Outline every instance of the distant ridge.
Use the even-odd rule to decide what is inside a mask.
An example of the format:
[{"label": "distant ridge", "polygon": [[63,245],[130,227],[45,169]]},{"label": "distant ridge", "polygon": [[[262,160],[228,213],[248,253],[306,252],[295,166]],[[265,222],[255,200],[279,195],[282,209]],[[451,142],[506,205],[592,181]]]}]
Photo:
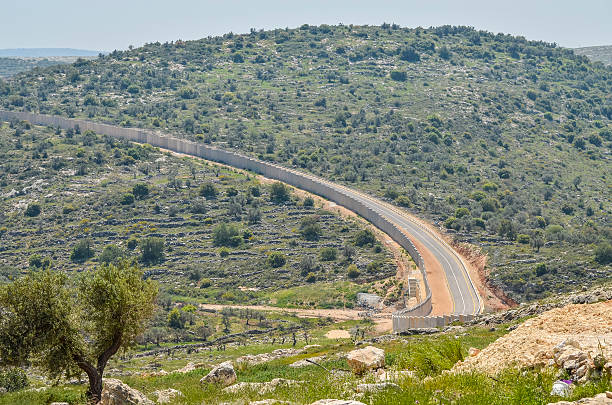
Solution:
[{"label": "distant ridge", "polygon": [[101,51],[89,50],[84,50],[68,48],[17,48],[15,49],[0,49],[0,57],[43,57],[66,56],[97,56]]},{"label": "distant ridge", "polygon": [[606,65],[612,65],[612,45],[608,45],[604,46],[594,46],[578,48],[575,48],[574,51],[577,54],[586,56],[590,59],[594,61],[598,61],[603,63]]}]

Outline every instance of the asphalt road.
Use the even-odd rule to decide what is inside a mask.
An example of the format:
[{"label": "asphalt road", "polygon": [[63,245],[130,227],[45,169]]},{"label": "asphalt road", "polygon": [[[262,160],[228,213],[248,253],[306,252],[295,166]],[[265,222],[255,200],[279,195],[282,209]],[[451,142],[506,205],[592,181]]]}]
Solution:
[{"label": "asphalt road", "polygon": [[441,239],[425,226],[417,222],[401,210],[389,204],[377,199],[343,186],[328,182],[326,183],[339,188],[389,219],[414,239],[420,241],[425,248],[429,250],[442,267],[446,276],[447,283],[453,304],[452,314],[478,314],[481,310],[481,300],[474,286],[466,267],[457,254],[446,242]]}]

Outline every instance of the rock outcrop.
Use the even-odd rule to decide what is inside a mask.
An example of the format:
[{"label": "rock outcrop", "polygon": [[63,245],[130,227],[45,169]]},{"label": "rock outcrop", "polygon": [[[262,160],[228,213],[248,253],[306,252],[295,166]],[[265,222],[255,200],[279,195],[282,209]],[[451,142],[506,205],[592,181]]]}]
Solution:
[{"label": "rock outcrop", "polygon": [[225,362],[220,364],[215,367],[204,377],[200,381],[200,383],[209,383],[218,384],[224,386],[228,386],[232,384],[236,381],[237,377],[233,365],[229,360]]},{"label": "rock outcrop", "polygon": [[98,405],[156,405],[152,401],[147,398],[143,393],[130,387],[121,381],[116,379],[103,379],[103,389],[101,399]]},{"label": "rock outcrop", "polygon": [[372,346],[368,346],[362,349],[353,350],[347,354],[347,362],[352,371],[356,374],[361,374],[369,370],[375,370],[385,366],[385,359],[384,350]]}]

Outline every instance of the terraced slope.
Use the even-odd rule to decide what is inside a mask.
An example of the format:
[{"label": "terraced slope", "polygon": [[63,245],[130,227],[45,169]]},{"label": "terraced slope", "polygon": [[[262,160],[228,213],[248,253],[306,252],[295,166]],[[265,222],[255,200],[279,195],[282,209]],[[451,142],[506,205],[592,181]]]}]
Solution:
[{"label": "terraced slope", "polygon": [[113,53],[95,60],[18,76],[0,86],[0,104],[4,107],[157,129],[301,169],[391,201],[444,228],[458,240],[476,245],[489,257],[488,278],[519,302],[596,283],[612,277],[608,252],[612,238],[609,165],[612,140],[611,70],[569,50],[523,38],[449,26],[412,30],[395,26],[304,26],[294,30],[275,30],[162,44],[154,43],[129,51]]}]

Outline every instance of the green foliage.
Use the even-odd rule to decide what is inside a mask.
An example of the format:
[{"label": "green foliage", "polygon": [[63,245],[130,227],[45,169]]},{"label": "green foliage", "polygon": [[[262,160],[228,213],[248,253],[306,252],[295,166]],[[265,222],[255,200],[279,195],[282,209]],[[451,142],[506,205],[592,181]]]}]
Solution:
[{"label": "green foliage", "polygon": [[34,217],[38,216],[41,212],[41,208],[40,204],[36,203],[30,203],[26,208],[24,215],[30,217]]},{"label": "green foliage", "polygon": [[183,329],[185,325],[185,322],[181,313],[180,309],[176,308],[173,308],[168,314],[167,318],[168,320],[168,324],[171,328],[178,329]]},{"label": "green foliage", "polygon": [[213,231],[213,242],[215,246],[236,247],[242,244],[243,240],[240,236],[239,230],[233,225],[223,222],[215,227]]},{"label": "green foliage", "polygon": [[125,251],[120,247],[113,244],[105,246],[102,252],[98,258],[99,262],[107,264],[112,263],[116,263],[127,256]]},{"label": "green foliage", "polygon": [[165,244],[164,239],[157,237],[149,237],[140,241],[140,253],[141,251],[140,259],[144,264],[148,265],[161,263],[164,259],[165,255],[164,250],[164,246]]},{"label": "green foliage", "polygon": [[283,183],[279,182],[274,182],[270,187],[270,198],[272,202],[277,203],[283,203],[289,200],[291,195],[289,187]]},{"label": "green foliage", "polygon": [[279,252],[273,252],[268,255],[267,262],[270,267],[274,268],[278,268],[284,266],[286,263],[286,259],[285,255]]},{"label": "green foliage", "polygon": [[199,194],[207,199],[213,199],[217,197],[217,190],[215,186],[211,183],[206,183],[201,185],[199,190]]},{"label": "green foliage", "polygon": [[606,242],[602,242],[595,250],[595,261],[602,265],[606,265],[612,263],[612,244]]},{"label": "green foliage", "polygon": [[322,231],[318,221],[319,221],[318,216],[311,216],[303,219],[300,225],[300,233],[302,237],[306,240],[311,241],[317,241],[322,235]]},{"label": "green foliage", "polygon": [[405,82],[407,79],[407,74],[405,71],[393,70],[395,71],[391,71],[390,76],[392,80],[401,82]]},{"label": "green foliage", "polygon": [[3,320],[0,324],[0,365],[18,365],[30,361],[53,378],[63,375],[75,376],[86,370],[90,373],[90,387],[93,396],[99,398],[101,387],[101,373],[110,357],[120,349],[129,347],[144,329],[145,321],[151,317],[158,288],[153,282],[142,280],[142,271],[122,261],[119,265],[105,265],[83,274],[76,285],[70,285],[63,272],[47,270],[31,273],[9,284],[0,286],[0,307],[3,313]]},{"label": "green foliage", "polygon": [[367,245],[373,245],[376,239],[374,233],[369,229],[364,229],[360,231],[355,235],[354,243],[358,246],[361,247]]},{"label": "green foliage", "polygon": [[78,263],[82,263],[94,256],[93,245],[93,241],[89,238],[85,238],[78,241],[73,248],[70,258],[73,262]]},{"label": "green foliage", "polygon": [[134,185],[132,191],[133,196],[137,199],[142,199],[149,195],[149,189],[148,185],[143,183],[139,183],[139,184]]},{"label": "green foliage", "polygon": [[125,193],[121,196],[120,203],[122,205],[130,205],[134,203],[135,199],[133,194],[131,193]]},{"label": "green foliage", "polygon": [[325,247],[321,249],[320,254],[320,259],[323,261],[335,261],[337,258],[337,249],[333,247]]},{"label": "green foliage", "polygon": [[28,387],[29,383],[26,372],[19,368],[10,368],[3,370],[0,369],[0,388],[4,388],[8,392],[12,392],[21,390]]},{"label": "green foliage", "polygon": [[356,265],[354,264],[352,264],[348,266],[347,271],[347,275],[350,279],[354,279],[359,277],[361,274]]}]

